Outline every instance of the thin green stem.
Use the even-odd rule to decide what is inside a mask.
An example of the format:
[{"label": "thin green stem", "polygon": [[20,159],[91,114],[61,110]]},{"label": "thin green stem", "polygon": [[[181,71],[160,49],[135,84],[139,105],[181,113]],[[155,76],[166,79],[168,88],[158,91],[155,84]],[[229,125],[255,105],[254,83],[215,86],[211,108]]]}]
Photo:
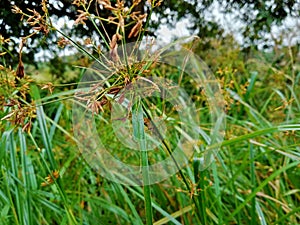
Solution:
[{"label": "thin green stem", "polygon": [[141,157],[143,184],[145,202],[146,222],[147,225],[151,225],[153,224],[152,205],[151,195],[150,182],[149,171],[148,156],[146,148],[146,144],[144,127],[143,110],[142,105],[140,97],[137,102],[134,106],[132,112],[132,120],[134,136],[139,143],[141,153]]},{"label": "thin green stem", "polygon": [[[255,175],[254,155],[254,153],[253,145],[251,142],[250,144],[250,169],[251,179],[252,187],[252,191],[254,191],[254,187],[256,186]],[[254,197],[251,201],[251,225],[257,224],[256,223],[256,205],[256,198]]]},{"label": "thin green stem", "polygon": [[[143,110],[145,113],[148,119],[150,119],[151,124],[153,127],[155,131],[155,133],[157,133],[165,148],[167,149],[168,153],[172,159],[175,165],[178,170],[181,177],[186,187],[190,194],[192,192],[189,184],[187,178],[186,178],[181,170],[181,169],[173,155],[171,150],[169,146],[166,142],[159,130],[153,121],[153,120],[151,116],[146,109],[146,108],[142,103]],[[194,196],[192,196],[192,200],[196,207],[197,209],[199,205]],[[201,217],[200,215],[196,214],[198,219]]]}]

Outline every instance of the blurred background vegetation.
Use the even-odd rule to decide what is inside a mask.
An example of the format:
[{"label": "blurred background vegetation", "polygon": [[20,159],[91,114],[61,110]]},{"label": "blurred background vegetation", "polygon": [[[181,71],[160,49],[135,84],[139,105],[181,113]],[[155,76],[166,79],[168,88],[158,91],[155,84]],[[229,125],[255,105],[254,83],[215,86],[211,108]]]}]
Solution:
[{"label": "blurred background vegetation", "polygon": [[[187,20],[186,28],[193,34],[198,35],[205,43],[212,38],[223,39],[228,31],[224,29],[225,21],[221,21],[215,14],[229,15],[231,20],[227,26],[232,27],[236,26],[240,28],[238,32],[242,35],[242,48],[256,47],[260,44],[264,48],[274,47],[279,44],[283,44],[282,36],[274,34],[274,26],[279,27],[289,21],[295,32],[299,29],[300,3],[296,0],[279,1],[273,0],[263,1],[241,0],[207,0],[203,1],[193,0],[188,1],[180,0],[164,0],[152,16],[147,30],[148,34],[155,36],[159,27],[163,25],[167,25],[171,28],[175,26],[178,21]],[[30,26],[21,20],[21,15],[11,13],[12,6],[15,5],[22,9],[26,12],[26,9],[33,9],[41,13],[40,1],[6,0],[1,0],[0,17],[0,33],[5,38],[11,38],[10,46],[4,45],[5,47],[10,49],[12,53],[16,53],[20,37],[28,36],[32,31]],[[48,6],[48,11],[54,23],[59,22],[65,32],[72,36],[80,37],[81,41],[92,36],[97,32],[91,21],[85,21],[85,24],[79,24],[76,26],[72,26],[77,17],[79,8],[75,7],[72,0],[59,0],[57,1],[49,1]],[[48,35],[44,37],[37,35],[29,39],[27,44],[28,48],[23,61],[33,63],[38,60],[34,55],[43,49],[51,52],[51,56],[55,56],[59,51],[56,44],[58,38],[57,33],[51,31]],[[107,18],[113,15],[111,11],[97,5],[97,1],[93,1],[94,6],[90,8],[90,13],[95,14],[101,14],[102,17]],[[149,13],[149,7],[146,0],[142,0],[134,9],[134,11]],[[104,23],[104,28],[110,37],[114,34],[116,27],[113,23]],[[129,7],[132,5],[132,1],[125,1],[125,6]],[[286,27],[282,32],[293,32]],[[17,57],[12,57],[12,60],[17,61]],[[299,45],[299,39],[294,44]],[[100,31],[104,31],[102,27],[99,27]],[[65,27],[61,24],[65,22]],[[129,25],[128,30],[132,29]],[[115,1],[111,1],[113,5]],[[100,42],[104,40],[97,40]]]},{"label": "blurred background vegetation", "polygon": [[[273,55],[269,54],[271,62],[280,65],[286,62],[284,54],[280,49],[288,46],[292,47],[292,53],[295,57],[299,49],[300,44],[299,29],[300,3],[296,0],[278,1],[274,0],[264,1],[240,0],[207,0],[203,1],[193,0],[188,1],[180,0],[164,0],[152,15],[145,34],[156,37],[166,34],[158,32],[161,27],[166,26],[171,30],[175,28],[178,21],[185,21],[181,29],[190,33],[200,37],[201,41],[198,52],[206,52],[201,55],[203,60],[210,64],[210,55],[205,53],[216,47],[216,42],[231,42],[235,47],[239,47],[241,53],[245,53],[243,57],[251,57],[251,51],[256,49],[273,51]],[[88,63],[82,54],[77,54],[71,49],[58,47],[58,33],[53,30],[45,35],[41,33],[28,38],[23,51],[23,62],[28,65],[32,65],[39,70],[43,68],[41,61],[47,62],[49,77],[57,81],[68,82],[71,78],[67,78],[66,74],[71,74],[70,69],[74,69],[70,63],[72,61],[81,61],[80,65],[84,66]],[[25,11],[32,8],[41,14],[41,1],[1,0],[0,17],[0,33],[4,39],[10,38],[10,42],[2,43],[2,50],[8,49],[10,53],[1,57],[8,64],[17,66],[18,60],[18,49],[20,38],[32,34],[32,28],[25,21],[21,21],[21,15],[10,12],[14,4]],[[87,20],[74,26],[74,22],[78,17],[78,11],[83,9],[74,5],[72,0],[60,0],[47,2],[48,11],[53,23],[60,28],[63,32],[82,44],[91,37],[96,45],[100,45],[105,48],[102,38],[96,38],[97,30],[91,21]],[[90,10],[91,14],[100,15],[105,18],[112,16],[112,12],[104,7],[100,7],[95,0]],[[102,26],[97,27],[101,32],[106,32],[111,38],[116,29],[116,24],[104,21]],[[148,14],[150,8],[146,0],[142,0],[133,10]],[[130,8],[132,1],[125,1],[125,6]],[[135,41],[137,37],[132,37],[126,41]],[[133,25],[127,27],[128,32],[132,29]],[[64,58],[65,54],[74,56]],[[117,1],[111,1],[113,5]],[[236,27],[238,29],[230,29]]]}]

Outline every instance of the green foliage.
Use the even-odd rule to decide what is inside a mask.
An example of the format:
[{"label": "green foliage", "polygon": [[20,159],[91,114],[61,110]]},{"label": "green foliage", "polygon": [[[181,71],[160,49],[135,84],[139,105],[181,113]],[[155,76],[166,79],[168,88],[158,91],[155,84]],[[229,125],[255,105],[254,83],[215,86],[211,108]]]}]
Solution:
[{"label": "green foliage", "polygon": [[[206,18],[212,5],[218,2],[220,7],[220,11],[228,14],[235,12],[236,18],[245,23],[244,29],[242,31],[246,46],[252,45],[256,45],[259,41],[267,45],[266,34],[270,34],[272,25],[276,24],[279,25],[288,17],[295,18],[299,17],[299,2],[294,0],[284,1],[263,1],[235,0],[219,1],[208,0],[199,2],[198,0],[187,1],[181,0],[169,0],[162,1],[160,6],[156,10],[156,15],[157,19],[149,21],[149,28],[148,33],[153,35],[158,27],[163,23],[173,26],[175,22],[185,18],[189,20],[188,28],[195,34],[204,39],[208,37],[221,38],[224,31],[217,23]],[[12,7],[15,5],[28,14],[28,9],[33,9],[42,14],[41,4],[41,0],[29,1],[16,0],[16,1],[2,0],[2,6],[0,10],[0,34],[5,38],[14,37],[9,45],[7,43],[5,47],[10,49],[15,56],[17,52],[18,40],[14,38],[28,36],[32,31],[31,27],[21,22],[15,22],[21,20],[21,16],[17,14],[11,13]],[[56,45],[58,40],[55,32],[51,30],[45,35],[41,33],[28,40],[27,45],[29,50],[24,57],[24,62],[33,63],[35,58],[35,54],[46,48],[56,55],[59,51]],[[108,37],[112,37],[115,32],[116,24],[106,21],[102,21],[102,24],[98,24],[98,28],[96,28],[91,20],[84,20],[84,22],[76,26],[63,28],[66,33],[71,36],[79,36],[83,38],[90,37],[98,32],[97,29],[102,33],[107,32]],[[52,16],[53,22],[63,18],[67,21],[77,21],[79,13],[76,10],[76,6],[72,3],[77,1],[63,0],[47,2],[48,14]],[[95,1],[89,1],[89,12],[95,16],[100,15],[105,19],[114,14],[108,9],[102,7]],[[149,14],[150,9],[146,0],[142,0],[133,10],[137,12],[144,12]],[[131,19],[127,18],[126,23],[130,25],[126,28],[128,34],[134,25]],[[127,7],[132,7],[132,1],[123,1]],[[11,58],[7,56],[6,60],[10,60],[17,61],[17,57]],[[136,41],[135,37],[129,38],[126,37],[128,41]],[[104,44],[103,40],[97,40],[100,44]],[[112,6],[117,2],[112,1]],[[83,10],[81,6],[78,9]]]},{"label": "green foliage", "polygon": [[[5,44],[5,47],[10,49],[14,57],[6,57],[6,60],[12,62],[17,62],[17,48],[19,44],[18,38],[22,37],[26,37],[37,30],[32,30],[32,27],[22,21],[23,17],[19,14],[12,13],[13,6],[17,6],[21,10],[27,14],[31,13],[28,9],[34,10],[42,15],[44,13],[41,6],[42,1],[47,3],[47,17],[50,16],[55,23],[60,19],[73,23],[78,17],[80,13],[76,10],[85,10],[79,3],[79,7],[76,6],[76,1],[67,0],[53,1],[44,1],[39,0],[31,1],[15,0],[17,1],[1,0],[0,17],[0,34],[5,38],[11,38],[10,44]],[[50,51],[54,56],[61,52],[57,45],[58,39],[57,34],[54,30],[50,30],[45,33],[41,32],[27,40],[28,51],[24,56],[24,62],[32,64],[35,63],[35,55],[42,50]],[[106,40],[114,34],[116,29],[116,24],[104,21],[96,28],[91,20],[84,20],[84,22],[71,27],[67,25],[63,29],[66,34],[75,37],[80,37],[81,40],[94,35],[99,31],[103,33],[107,32],[108,36]],[[104,19],[114,15],[111,11],[99,5],[96,1],[85,1],[90,3],[90,13],[96,16],[101,15]],[[143,14],[145,3],[143,0],[139,5],[135,6],[134,10],[139,11]],[[127,18],[126,23],[132,23],[126,29],[129,33],[134,24],[132,19]],[[125,6],[132,7],[132,2],[130,1],[125,1]],[[103,45],[104,40],[99,39],[97,43]],[[133,37],[127,40],[134,41],[137,39]],[[112,0],[112,4],[116,4],[116,2]]]},{"label": "green foliage", "polygon": [[[202,224],[259,224],[296,224],[299,220],[299,185],[297,181],[299,161],[299,126],[279,125],[274,113],[280,111],[280,121],[286,124],[298,123],[299,111],[299,83],[295,83],[293,89],[290,82],[282,83],[286,87],[274,86],[274,79],[280,78],[282,73],[290,74],[290,68],[276,64],[281,73],[275,73],[270,70],[274,64],[270,63],[275,55],[257,52],[252,54],[261,56],[243,61],[243,54],[232,45],[216,42],[219,46],[206,52],[200,51],[204,55],[211,55],[206,60],[220,80],[224,79],[223,85],[228,85],[234,77],[232,86],[227,86],[228,101],[233,100],[228,109],[228,119],[226,139],[215,163],[206,171],[199,173],[196,160],[182,171],[192,186],[191,192],[186,188],[179,174],[151,187],[151,199],[155,224],[191,224],[200,223],[194,215],[194,210],[200,210]],[[2,128],[7,127],[1,138],[1,180],[1,220],[3,224],[22,224],[32,220],[31,224],[52,224],[58,222],[68,224],[110,224],[142,224],[145,220],[142,189],[123,186],[106,180],[93,171],[76,152],[76,142],[73,138],[71,127],[67,125],[70,120],[70,103],[63,101],[50,106],[56,114],[50,118],[41,111],[37,112],[39,118],[34,122],[31,134],[10,130],[7,122],[2,121]],[[53,184],[47,184],[53,173],[57,168],[60,178]],[[287,105],[277,99],[277,95],[283,97],[287,100],[289,96],[295,96],[294,100]],[[244,94],[240,89],[248,79],[253,83],[253,87],[247,86]],[[191,200],[190,196],[195,196],[197,200],[196,204]],[[296,67],[299,63],[298,59],[293,63]],[[170,77],[175,75],[169,70]],[[300,74],[296,69],[295,74]]]},{"label": "green foliage", "polygon": [[[256,45],[260,42],[268,46],[266,35],[271,33],[271,28],[274,24],[279,25],[288,17],[293,18],[299,18],[300,3],[294,0],[282,1],[260,1],[238,0],[207,0],[203,1],[193,0],[189,1],[181,0],[167,0],[162,2],[162,6],[158,9],[157,17],[159,18],[155,21],[152,21],[153,25],[150,26],[157,28],[157,26],[161,24],[161,21],[165,21],[170,26],[174,25],[174,21],[178,21],[184,18],[188,19],[189,23],[187,28],[193,33],[204,39],[212,37],[219,38],[223,36],[223,28],[218,25],[217,21],[211,21],[207,16],[212,13],[211,6],[218,3],[218,9],[223,13],[228,14],[238,21],[244,23],[241,32],[243,36],[245,47]],[[235,21],[231,21],[231,26],[238,22]]]},{"label": "green foliage", "polygon": [[[208,146],[203,140],[199,140],[199,145],[208,150],[221,146],[214,162],[205,170],[200,170],[200,162],[196,156],[190,159],[185,167],[169,178],[159,183],[149,186],[130,186],[113,182],[101,176],[77,150],[79,144],[86,140],[78,140],[74,134],[76,130],[71,123],[73,119],[71,109],[76,92],[68,82],[74,78],[66,75],[65,70],[79,77],[88,69],[89,63],[86,59],[102,62],[95,55],[90,53],[85,45],[78,44],[62,32],[63,37],[71,42],[87,58],[77,58],[77,55],[61,59],[61,63],[53,62],[52,68],[45,63],[41,67],[40,74],[46,74],[57,83],[37,79],[33,82],[27,75],[20,79],[16,77],[16,73],[6,61],[0,68],[0,108],[0,224],[7,224],[196,224],[299,224],[300,218],[299,172],[300,158],[299,140],[300,134],[300,82],[300,60],[297,46],[278,48],[268,52],[251,49],[247,53],[243,52],[231,36],[203,40],[192,50],[204,60],[217,78],[225,101],[227,125],[224,141]],[[154,59],[149,62],[123,64],[116,71],[112,63],[109,68],[114,75],[105,80],[102,90],[93,95],[81,95],[81,104],[85,110],[92,111],[96,123],[101,125],[98,131],[107,145],[113,145],[113,130],[109,123],[113,99],[109,98],[110,94],[121,93],[123,89],[140,79],[147,79],[146,75],[169,78],[185,89],[195,105],[197,117],[201,122],[202,132],[208,135],[211,131],[212,122],[208,119],[210,110],[207,98],[198,83],[181,73],[179,67],[167,67]],[[181,121],[175,108],[156,96],[148,99],[140,99],[132,108],[132,112],[129,116],[133,125],[132,135],[138,140],[141,149],[145,149],[144,137],[154,130],[150,123],[153,115],[158,114],[163,107],[168,116],[167,124],[169,133],[160,150],[170,154],[178,141],[178,131],[175,126],[191,126],[185,121]],[[143,165],[164,159],[163,154],[131,150],[115,142],[113,148],[114,156],[139,165],[136,159],[141,159]],[[149,172],[144,167],[141,171],[143,181],[147,183]],[[186,43],[181,47],[190,49],[194,44]],[[55,71],[56,77],[50,77],[50,70]],[[73,69],[74,63],[82,67]],[[110,41],[110,50],[115,49]],[[34,68],[30,68],[34,74]]]}]

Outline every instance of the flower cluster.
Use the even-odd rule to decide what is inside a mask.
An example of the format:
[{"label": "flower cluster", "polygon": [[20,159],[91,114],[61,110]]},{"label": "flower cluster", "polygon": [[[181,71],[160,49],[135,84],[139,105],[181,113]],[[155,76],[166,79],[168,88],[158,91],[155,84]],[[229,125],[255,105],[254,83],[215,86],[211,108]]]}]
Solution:
[{"label": "flower cluster", "polygon": [[42,0],[41,7],[44,14],[42,15],[34,9],[33,10],[29,9],[26,9],[31,13],[29,14],[28,14],[22,11],[18,6],[14,5],[12,8],[12,12],[16,14],[21,14],[21,20],[25,19],[24,18],[24,17],[27,18],[26,23],[33,27],[33,30],[35,30],[35,32],[24,38],[26,39],[35,34],[39,32],[41,32],[45,35],[48,35],[50,31],[50,25],[47,7],[47,2],[46,0]]},{"label": "flower cluster", "polygon": [[55,180],[59,178],[60,174],[59,176],[59,171],[56,170],[51,173],[53,174],[49,174],[46,178],[45,176],[45,182],[42,182],[41,185],[43,187],[53,184]]}]

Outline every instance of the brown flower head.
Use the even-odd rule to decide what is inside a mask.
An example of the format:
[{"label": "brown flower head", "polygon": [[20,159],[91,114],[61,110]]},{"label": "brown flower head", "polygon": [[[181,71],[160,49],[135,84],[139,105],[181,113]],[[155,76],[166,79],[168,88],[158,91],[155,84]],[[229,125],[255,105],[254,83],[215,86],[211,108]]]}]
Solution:
[{"label": "brown flower head", "polygon": [[81,14],[77,15],[77,19],[76,19],[74,24],[81,24],[85,25],[86,24],[85,21],[88,20],[88,15],[90,15],[86,12],[82,10],[76,10]]}]

